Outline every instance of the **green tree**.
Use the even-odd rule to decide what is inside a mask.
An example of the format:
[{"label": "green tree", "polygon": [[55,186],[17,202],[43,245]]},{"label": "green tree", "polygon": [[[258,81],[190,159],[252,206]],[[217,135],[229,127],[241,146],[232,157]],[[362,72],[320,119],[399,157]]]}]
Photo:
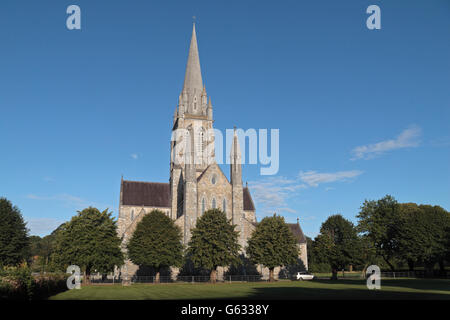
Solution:
[{"label": "green tree", "polygon": [[128,250],[128,256],[132,262],[138,265],[154,268],[156,269],[156,282],[160,281],[160,270],[165,267],[176,266],[181,267],[183,260],[183,247],[181,243],[182,237],[180,228],[174,224],[173,220],[168,217],[160,210],[153,210],[138,223],[134,232],[127,246]]},{"label": "green tree", "polygon": [[12,203],[5,198],[0,198],[0,265],[16,265],[27,259],[29,255],[30,244],[28,236],[28,231],[20,211],[17,207],[12,205]]},{"label": "green tree", "polygon": [[225,267],[233,264],[235,265],[240,263],[239,256],[240,245],[238,243],[239,234],[235,229],[235,225],[232,225],[227,219],[225,213],[218,209],[212,209],[205,212],[197,221],[196,227],[192,230],[192,234],[187,253],[190,258],[196,267],[201,267],[210,270],[210,281],[215,283],[216,279],[216,271],[219,266]]},{"label": "green tree", "polygon": [[404,203],[400,205],[400,216],[398,220],[398,254],[400,258],[405,260],[408,264],[409,270],[413,271],[415,265],[423,260],[423,254],[427,251],[428,245],[427,237],[429,238],[425,223],[426,217],[424,210],[414,203]]},{"label": "green tree", "polygon": [[429,275],[432,275],[434,266],[438,262],[442,271],[444,269],[444,261],[446,257],[446,253],[448,249],[447,244],[447,228],[450,227],[450,213],[439,206],[421,205],[418,207],[423,211],[421,224],[423,225],[423,236],[421,237],[422,241],[423,251],[420,259],[424,264]]},{"label": "green tree", "polygon": [[31,256],[34,257],[38,256],[37,261],[34,261],[35,265],[34,269],[38,268],[37,269],[42,272],[51,271],[52,268],[51,263],[51,256],[55,247],[56,241],[56,234],[61,227],[61,225],[50,234],[42,238],[35,236],[30,237],[31,245]]},{"label": "green tree", "polygon": [[447,245],[447,230],[450,226],[450,213],[438,206],[424,205],[418,205],[414,203],[405,203],[400,205],[401,209],[401,214],[398,226],[398,244],[399,256],[407,261],[410,269],[413,270],[416,263],[420,262],[424,264],[427,270],[428,274],[431,274],[435,264],[438,263],[443,271],[444,267],[444,262],[448,248]]},{"label": "green tree", "polygon": [[377,255],[381,256],[391,269],[393,272],[395,269],[392,260],[398,253],[398,232],[400,213],[400,207],[397,201],[390,195],[387,195],[383,198],[376,201],[365,201],[357,217],[358,219],[358,231],[367,237],[372,244],[376,251]]},{"label": "green tree", "polygon": [[117,235],[117,230],[116,221],[111,217],[111,213],[107,209],[102,212],[95,208],[90,207],[81,211],[68,222],[61,226],[58,231],[56,237],[56,242],[53,254],[54,261],[61,267],[65,269],[68,265],[77,265],[84,271],[86,282],[88,285],[91,272],[95,270],[102,273],[112,271],[116,265],[119,266],[123,264],[124,257],[120,248],[121,241]]},{"label": "green tree", "polygon": [[320,234],[316,237],[315,241],[317,248],[317,252],[321,255],[319,258],[328,262],[332,270],[332,279],[337,279],[337,274],[338,270],[343,269],[350,264],[355,264],[359,262],[360,258],[361,241],[358,237],[356,229],[352,223],[338,214],[329,217],[322,225],[320,230]]},{"label": "green tree", "polygon": [[248,242],[248,246],[246,251],[252,261],[256,264],[261,264],[269,269],[269,281],[274,281],[274,268],[278,266],[285,266],[295,264],[299,255],[297,243],[289,227],[282,216],[278,216],[274,214],[272,217],[265,217],[257,226]]}]

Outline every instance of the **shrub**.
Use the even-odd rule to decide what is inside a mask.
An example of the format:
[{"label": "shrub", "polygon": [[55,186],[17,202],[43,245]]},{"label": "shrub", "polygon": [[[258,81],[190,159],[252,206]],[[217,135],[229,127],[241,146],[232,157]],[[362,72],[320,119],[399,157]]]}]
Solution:
[{"label": "shrub", "polygon": [[36,300],[45,299],[54,294],[67,290],[65,276],[62,274],[52,274],[34,277],[31,272],[31,269],[25,265],[21,265],[20,267],[5,267],[0,270],[0,299],[29,300]]}]

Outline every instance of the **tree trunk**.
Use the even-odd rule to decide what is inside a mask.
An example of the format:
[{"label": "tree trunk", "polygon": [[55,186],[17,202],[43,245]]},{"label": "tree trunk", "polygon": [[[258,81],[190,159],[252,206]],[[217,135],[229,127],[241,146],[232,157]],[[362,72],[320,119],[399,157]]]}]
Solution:
[{"label": "tree trunk", "polygon": [[425,276],[428,277],[433,277],[433,271],[435,263],[433,262],[426,262],[425,265]]},{"label": "tree trunk", "polygon": [[360,277],[365,279],[366,277],[366,272],[367,268],[369,265],[370,264],[366,263],[363,268],[361,275],[362,276]]},{"label": "tree trunk", "polygon": [[395,268],[394,267],[384,255],[383,258],[390,268],[392,272],[395,272]]},{"label": "tree trunk", "polygon": [[274,282],[274,268],[270,268],[269,271],[269,282]]},{"label": "tree trunk", "polygon": [[335,268],[333,268],[332,271],[332,275],[331,280],[338,280],[338,270]]},{"label": "tree trunk", "polygon": [[216,283],[216,268],[214,268],[211,270],[210,277],[210,282],[212,283]]},{"label": "tree trunk", "polygon": [[349,272],[352,272],[353,270],[353,265],[350,264],[349,267]]},{"label": "tree trunk", "polygon": [[156,273],[155,279],[155,283],[160,283],[160,269],[158,269]]},{"label": "tree trunk", "polygon": [[86,267],[86,269],[84,273],[85,286],[86,285],[90,285],[90,267]]},{"label": "tree trunk", "polygon": [[445,272],[445,266],[444,259],[440,259],[442,260],[439,260],[439,268],[441,272],[441,273]]},{"label": "tree trunk", "polygon": [[407,261],[408,265],[409,271],[414,271],[414,264],[415,264],[413,260],[409,260]]}]

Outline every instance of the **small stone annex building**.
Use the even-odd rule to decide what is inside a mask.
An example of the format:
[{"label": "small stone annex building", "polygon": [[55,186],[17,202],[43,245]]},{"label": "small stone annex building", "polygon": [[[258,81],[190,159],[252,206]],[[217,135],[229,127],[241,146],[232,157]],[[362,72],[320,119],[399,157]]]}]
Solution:
[{"label": "small stone annex building", "polygon": [[[254,204],[249,188],[242,183],[241,153],[238,138],[235,131],[230,156],[230,173],[229,180],[215,161],[213,126],[213,107],[202,81],[195,27],[194,24],[191,40],[183,88],[173,118],[172,134],[176,136],[171,143],[170,179],[168,183],[121,180],[118,225],[119,235],[122,239],[122,248],[126,252],[126,245],[141,218],[154,209],[158,209],[166,213],[181,228],[183,236],[183,244],[187,245],[191,235],[191,229],[195,227],[197,219],[205,211],[212,208],[218,208],[225,212],[240,233],[239,243],[244,249],[257,223]],[[307,269],[306,239],[298,222],[289,225],[297,240],[301,252],[300,258]],[[127,259],[121,270],[123,275],[133,276],[139,268]],[[264,274],[269,272],[259,266],[259,271]],[[219,278],[224,270],[219,270]]]}]

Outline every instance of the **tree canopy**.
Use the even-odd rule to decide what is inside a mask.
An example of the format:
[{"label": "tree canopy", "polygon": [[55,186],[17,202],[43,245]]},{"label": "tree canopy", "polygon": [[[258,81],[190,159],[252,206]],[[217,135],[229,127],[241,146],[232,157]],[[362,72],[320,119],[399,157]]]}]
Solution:
[{"label": "tree canopy", "polygon": [[182,237],[180,228],[174,224],[173,220],[167,216],[160,210],[153,210],[147,216],[146,214],[137,225],[133,234],[127,245],[129,259],[134,263],[141,266],[151,267],[157,269],[156,278],[156,282],[159,282],[159,276],[161,268],[173,266],[181,267],[183,260],[183,247],[181,243]]},{"label": "tree canopy", "polygon": [[231,225],[231,221],[227,220],[225,213],[218,209],[210,209],[203,214],[197,221],[196,226],[191,232],[191,239],[189,243],[189,247],[187,253],[190,258],[196,267],[201,267],[211,271],[210,277],[212,282],[216,282],[216,271],[217,267],[221,266],[225,267],[231,264],[240,264],[239,255],[240,246],[238,242],[239,233],[235,229],[235,225]]},{"label": "tree canopy", "polygon": [[112,213],[107,209],[101,212],[96,208],[90,207],[81,211],[68,222],[61,226],[57,233],[55,246],[53,254],[54,261],[63,268],[65,268],[70,265],[77,265],[85,271],[88,283],[90,273],[96,270],[103,273],[112,271],[116,265],[121,267],[124,258],[120,247],[121,241],[117,234],[117,228],[115,220],[111,216]]},{"label": "tree canopy", "polygon": [[11,202],[5,198],[0,198],[0,265],[16,265],[27,259],[29,255],[30,244],[28,236],[28,230],[19,209],[15,206],[13,206]]},{"label": "tree canopy", "polygon": [[442,208],[438,206],[422,205],[418,205],[414,203],[405,203],[400,205],[400,215],[398,219],[398,234],[396,235],[398,243],[398,255],[407,261],[411,270],[417,262],[421,262],[427,267],[428,271],[432,270],[435,263],[441,262],[446,259],[448,233],[447,228],[450,227],[450,214]]},{"label": "tree canopy", "polygon": [[357,217],[358,219],[358,231],[367,236],[375,248],[377,255],[381,256],[393,271],[395,269],[391,261],[395,256],[398,251],[398,234],[400,206],[392,196],[388,195],[383,198],[376,201],[365,201]]},{"label": "tree canopy", "polygon": [[285,266],[296,263],[299,255],[297,243],[292,232],[282,216],[275,215],[271,217],[266,217],[257,225],[248,242],[248,246],[246,251],[252,261],[256,264],[261,264],[269,269],[269,277],[270,281],[273,281],[273,276],[274,268],[278,266]]},{"label": "tree canopy", "polygon": [[320,254],[319,259],[328,262],[332,269],[332,278],[336,279],[338,270],[343,269],[350,264],[357,263],[360,257],[361,242],[358,237],[356,229],[350,221],[337,214],[329,217],[321,226],[320,233],[315,240],[318,254]]},{"label": "tree canopy", "polygon": [[358,229],[364,237],[366,237],[375,250],[377,255],[382,257],[394,272],[395,268],[393,261],[406,261],[411,271],[417,263],[422,263],[430,274],[435,264],[439,263],[442,270],[444,269],[444,260],[448,259],[448,241],[450,226],[450,213],[438,206],[424,205],[418,205],[414,203],[399,203],[392,197],[388,195],[376,201],[365,201],[357,218],[359,219]]}]

